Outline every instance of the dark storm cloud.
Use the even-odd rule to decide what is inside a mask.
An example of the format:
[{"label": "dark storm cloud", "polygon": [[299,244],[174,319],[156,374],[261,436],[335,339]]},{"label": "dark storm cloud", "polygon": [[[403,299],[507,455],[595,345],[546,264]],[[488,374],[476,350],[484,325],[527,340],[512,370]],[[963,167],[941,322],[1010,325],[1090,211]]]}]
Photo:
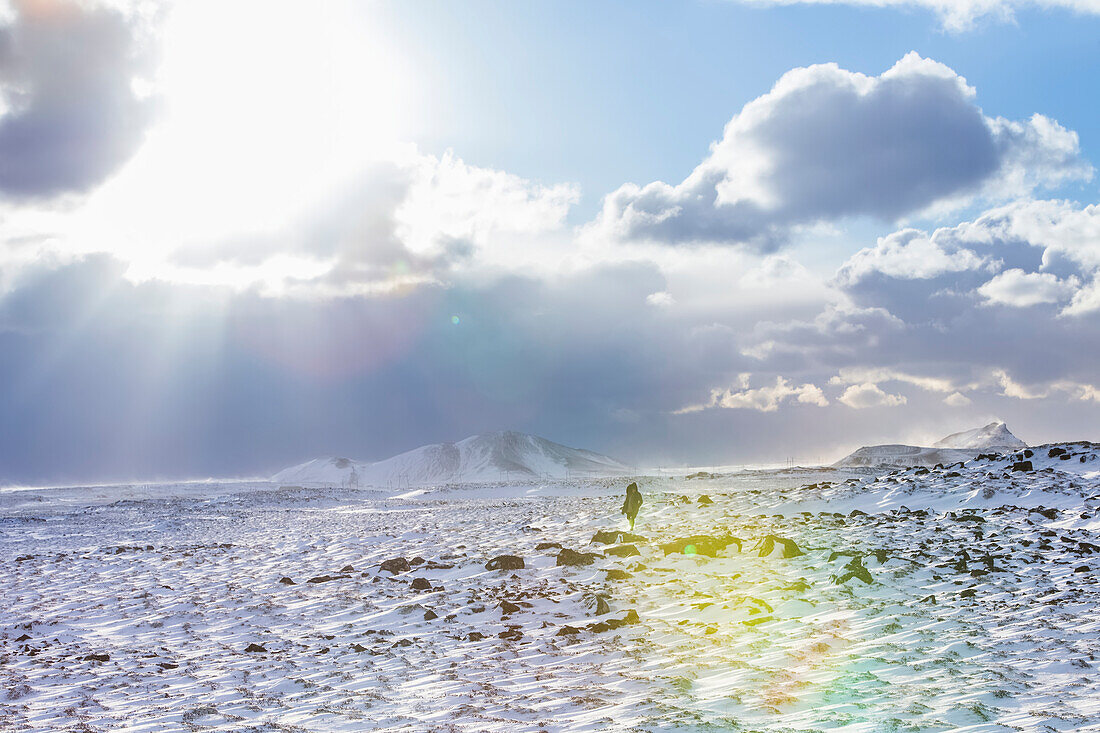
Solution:
[{"label": "dark storm cloud", "polygon": [[607,197],[597,226],[617,238],[649,240],[671,244],[698,242],[744,243],[768,252],[784,243],[793,226],[863,215],[890,221],[936,204],[987,194],[1022,193],[1033,187],[1091,175],[1091,168],[1079,161],[1076,135],[1040,115],[1022,123],[986,117],[974,102],[974,93],[961,77],[943,65],[909,54],[880,77],[868,77],[840,69],[832,64],[792,70],[767,94],[749,103],[728,123],[723,138],[712,146],[711,155],[679,186],[656,182],[643,187],[627,184]]},{"label": "dark storm cloud", "polygon": [[698,384],[715,381],[740,362],[731,334],[713,327],[699,329],[647,304],[645,297],[664,288],[665,280],[651,265],[630,263],[591,270],[557,280],[508,276],[488,283],[419,288],[399,296],[313,300],[278,299],[154,282],[137,286],[119,277],[117,261],[92,257],[60,268],[45,267],[25,277],[0,303],[0,428],[7,437],[0,447],[1,478],[12,482],[265,473],[316,455],[334,453],[375,460],[422,444],[503,428],[525,430],[573,444],[635,456],[635,435],[650,435],[655,443],[669,440],[671,412],[694,396]]},{"label": "dark storm cloud", "polygon": [[135,21],[110,8],[68,0],[20,0],[14,3],[15,18],[0,30],[0,90],[8,108],[0,118],[0,192],[12,198],[40,197],[88,190],[103,181],[135,152],[153,115],[153,102],[136,94],[133,81],[149,71],[150,58]]}]

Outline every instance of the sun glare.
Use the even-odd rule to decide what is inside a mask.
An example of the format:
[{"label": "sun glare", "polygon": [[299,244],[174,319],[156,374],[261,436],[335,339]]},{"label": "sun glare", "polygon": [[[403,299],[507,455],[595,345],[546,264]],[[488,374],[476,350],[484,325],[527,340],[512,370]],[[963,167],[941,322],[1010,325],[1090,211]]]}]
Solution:
[{"label": "sun glare", "polygon": [[162,118],[134,160],[88,202],[71,224],[87,249],[108,249],[133,262],[130,277],[203,280],[205,271],[213,275],[212,282],[246,284],[287,268],[233,264],[211,269],[208,261],[188,277],[174,257],[200,247],[208,258],[219,259],[218,245],[277,236],[288,224],[371,161],[390,159],[408,148],[400,141],[414,115],[411,76],[398,54],[384,42],[370,20],[348,3],[311,4],[284,2],[252,4],[198,0],[174,6],[165,24],[162,61],[156,91],[162,101]]}]

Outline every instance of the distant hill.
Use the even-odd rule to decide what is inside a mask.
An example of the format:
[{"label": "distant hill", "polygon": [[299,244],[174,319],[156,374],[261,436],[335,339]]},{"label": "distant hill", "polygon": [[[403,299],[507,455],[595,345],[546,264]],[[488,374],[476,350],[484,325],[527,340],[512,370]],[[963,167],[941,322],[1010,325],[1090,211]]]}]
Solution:
[{"label": "distant hill", "polygon": [[632,472],[628,466],[610,457],[587,450],[568,447],[537,436],[511,431],[499,431],[469,437],[459,442],[426,445],[384,460],[372,463],[332,457],[320,458],[285,469],[272,477],[272,481],[283,484],[307,485],[396,487],[488,482],[518,479],[621,475]]},{"label": "distant hill", "polygon": [[1004,422],[996,421],[983,427],[951,434],[934,443],[932,448],[943,448],[973,450],[997,450],[1010,451],[1022,449],[1028,447],[1025,443],[1010,432]]},{"label": "distant hill", "polygon": [[930,447],[895,444],[864,446],[833,464],[837,467],[890,467],[931,466],[969,460],[984,452],[1009,452],[1025,448],[1026,444],[1011,433],[1003,422],[997,421],[982,427],[949,435],[937,441]]}]

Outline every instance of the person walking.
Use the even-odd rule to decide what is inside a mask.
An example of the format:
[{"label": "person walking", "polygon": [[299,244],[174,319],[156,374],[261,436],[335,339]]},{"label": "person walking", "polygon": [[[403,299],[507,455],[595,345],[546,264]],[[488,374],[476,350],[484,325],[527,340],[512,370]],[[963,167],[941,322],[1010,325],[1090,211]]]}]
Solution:
[{"label": "person walking", "polygon": [[620,513],[626,514],[630,524],[630,530],[633,531],[636,518],[643,503],[642,495],[636,483],[633,482],[628,485],[626,492],[626,496]]}]

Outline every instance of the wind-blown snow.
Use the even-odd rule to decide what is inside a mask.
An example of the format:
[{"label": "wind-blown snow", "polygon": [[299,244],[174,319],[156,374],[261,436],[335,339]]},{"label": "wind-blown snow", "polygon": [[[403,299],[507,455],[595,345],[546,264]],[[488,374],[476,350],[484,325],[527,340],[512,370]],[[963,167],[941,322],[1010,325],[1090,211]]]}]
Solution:
[{"label": "wind-blown snow", "polygon": [[934,443],[933,448],[996,450],[1010,451],[1022,449],[1028,447],[1025,443],[1010,432],[1004,422],[996,421],[982,427],[949,435]]},{"label": "wind-blown snow", "polygon": [[533,478],[563,479],[567,478],[623,475],[632,471],[629,467],[610,457],[587,450],[568,447],[540,437],[511,431],[502,431],[468,437],[460,442],[426,445],[376,463],[357,462],[344,458],[320,458],[278,472],[271,480],[279,483],[306,486],[347,486],[408,487],[466,483],[478,483]]}]

